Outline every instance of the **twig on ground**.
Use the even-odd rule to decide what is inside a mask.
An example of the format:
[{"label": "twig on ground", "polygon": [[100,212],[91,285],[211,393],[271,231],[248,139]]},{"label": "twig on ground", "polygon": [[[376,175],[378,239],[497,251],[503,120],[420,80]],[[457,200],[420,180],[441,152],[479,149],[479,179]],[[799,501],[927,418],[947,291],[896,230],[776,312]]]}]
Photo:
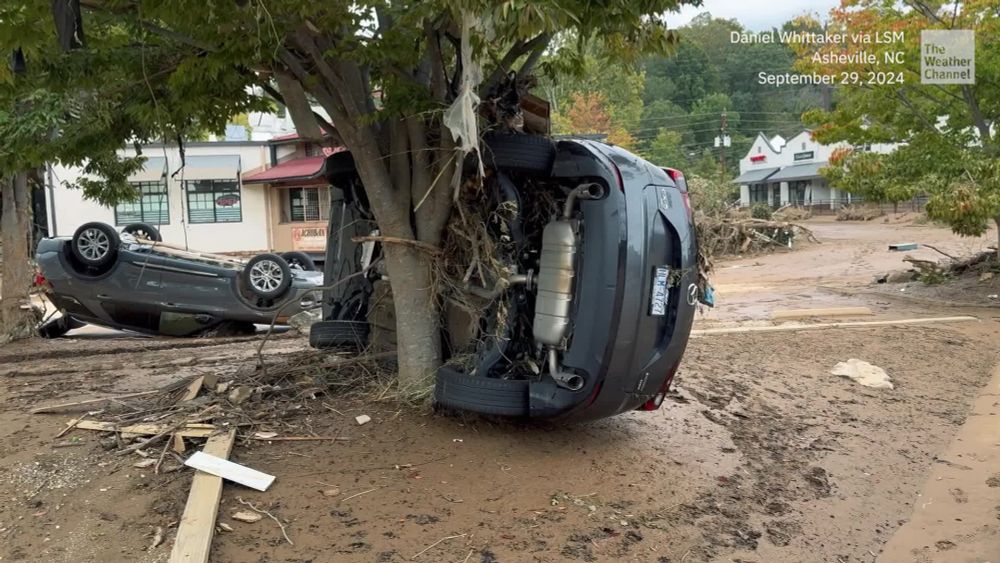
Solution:
[{"label": "twig on ground", "polygon": [[290,545],[294,545],[294,544],[287,534],[285,526],[280,520],[268,511],[259,509],[250,502],[244,500],[240,497],[236,497],[236,500],[240,503],[248,507],[255,512],[268,516],[278,524],[285,539]]},{"label": "twig on ground", "polygon": [[172,444],[172,440],[167,439],[157,461],[154,467],[154,474],[159,474],[159,470],[167,452]]},{"label": "twig on ground", "polygon": [[413,560],[432,548],[447,540],[459,538],[464,537],[468,535],[467,533],[463,533],[463,534],[448,536],[440,539],[425,548],[419,552],[413,555],[410,559]]},{"label": "twig on ground", "polygon": [[373,489],[366,490],[355,494],[345,498],[340,501],[344,502],[365,494],[378,490],[380,488],[371,488]]},{"label": "twig on ground", "polygon": [[945,256],[950,259],[958,261],[957,257],[947,253],[929,244],[921,243],[921,246],[928,248],[937,252]]}]

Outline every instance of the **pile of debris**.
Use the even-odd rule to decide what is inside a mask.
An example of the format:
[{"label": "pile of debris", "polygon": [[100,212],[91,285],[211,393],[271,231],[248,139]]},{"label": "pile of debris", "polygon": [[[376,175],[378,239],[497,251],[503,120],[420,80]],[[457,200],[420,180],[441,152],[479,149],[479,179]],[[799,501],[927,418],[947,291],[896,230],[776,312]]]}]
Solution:
[{"label": "pile of debris", "polygon": [[[1000,261],[997,257],[997,251],[993,249],[963,258],[953,256],[929,245],[923,245],[944,255],[947,259],[942,262],[920,259],[907,255],[902,259],[914,268],[908,272],[911,280],[918,280],[930,285],[934,285],[959,276],[970,274],[977,275],[981,282],[989,281],[1000,273]],[[879,283],[884,283],[883,279],[878,279]],[[887,276],[885,281],[889,281]]]},{"label": "pile of debris", "polygon": [[[91,430],[108,434],[100,443],[135,468],[150,468],[154,474],[171,473],[187,466],[196,469],[184,513],[177,530],[171,561],[208,562],[224,478],[264,492],[276,478],[227,460],[236,442],[263,441],[331,441],[350,440],[349,435],[323,436],[303,432],[293,418],[317,408],[336,409],[324,404],[321,397],[378,393],[382,397],[388,395],[392,382],[394,352],[346,357],[320,352],[298,354],[267,365],[261,356],[223,379],[216,375],[202,375],[186,378],[158,389],[116,396],[34,408],[31,414],[87,411],[70,421],[55,438],[64,440],[54,446],[82,444],[75,437],[63,438],[73,430]],[[271,517],[280,527],[285,540],[292,543],[281,520],[267,511],[236,498],[253,512],[245,512],[247,518]],[[163,528],[158,528],[153,547],[164,541]],[[372,418],[362,415],[354,418],[359,426]],[[204,440],[204,447],[192,454],[197,442]]]},{"label": "pile of debris", "polygon": [[837,212],[836,221],[870,221],[886,214],[877,206],[851,205],[840,206]]},{"label": "pile of debris", "polygon": [[820,243],[810,230],[797,223],[777,220],[758,219],[731,214],[719,215],[710,215],[698,213],[695,219],[698,240],[701,252],[709,257],[763,252],[779,248],[792,248],[796,241],[803,239],[816,243]]}]

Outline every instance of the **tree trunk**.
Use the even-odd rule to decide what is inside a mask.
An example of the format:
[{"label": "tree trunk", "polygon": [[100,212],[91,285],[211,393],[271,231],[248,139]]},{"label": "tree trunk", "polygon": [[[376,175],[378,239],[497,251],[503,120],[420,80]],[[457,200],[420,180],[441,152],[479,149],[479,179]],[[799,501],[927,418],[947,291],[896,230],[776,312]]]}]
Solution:
[{"label": "tree trunk", "polygon": [[18,172],[14,177],[1,180],[3,212],[0,218],[0,228],[3,244],[2,275],[0,275],[0,291],[0,341],[30,336],[33,328],[32,316],[23,310],[22,305],[30,304],[29,295],[32,278],[28,254],[30,235],[30,210],[27,174]]},{"label": "tree trunk", "polygon": [[[382,248],[395,308],[399,374],[398,379],[400,394],[406,397],[419,397],[426,393],[441,362],[440,319],[432,276],[433,259],[425,251],[402,244],[383,243]],[[359,127],[357,136],[344,138],[345,143],[355,156],[358,172],[371,203],[378,227],[383,236],[408,240],[416,240],[411,220],[409,191],[396,189],[384,158],[374,140],[374,132],[368,127]]]}]

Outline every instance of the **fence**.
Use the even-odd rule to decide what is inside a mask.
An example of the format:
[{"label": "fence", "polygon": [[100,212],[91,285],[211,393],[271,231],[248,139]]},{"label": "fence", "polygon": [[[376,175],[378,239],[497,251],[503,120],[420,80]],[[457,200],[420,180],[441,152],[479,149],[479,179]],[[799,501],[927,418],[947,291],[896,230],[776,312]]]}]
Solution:
[{"label": "fence", "polygon": [[[854,206],[876,207],[884,213],[923,212],[928,200],[928,196],[917,196],[908,200],[897,202],[868,202],[862,197],[853,195],[849,201],[845,198],[791,202],[784,204],[775,204],[769,205],[773,210],[788,205],[799,208],[809,209],[814,215],[835,214],[839,208],[847,205]],[[762,204],[768,205],[763,202],[751,202],[749,207]]]}]

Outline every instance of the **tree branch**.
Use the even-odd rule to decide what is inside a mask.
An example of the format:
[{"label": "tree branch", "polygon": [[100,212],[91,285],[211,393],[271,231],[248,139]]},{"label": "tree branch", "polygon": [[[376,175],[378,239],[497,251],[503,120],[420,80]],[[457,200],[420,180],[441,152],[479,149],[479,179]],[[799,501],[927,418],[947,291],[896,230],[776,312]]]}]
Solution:
[{"label": "tree branch", "polygon": [[550,38],[549,34],[543,32],[530,40],[526,41],[519,41],[513,45],[500,61],[490,76],[483,84],[482,91],[487,92],[494,88],[520,57],[532,52],[541,45],[543,47],[548,44]]}]

